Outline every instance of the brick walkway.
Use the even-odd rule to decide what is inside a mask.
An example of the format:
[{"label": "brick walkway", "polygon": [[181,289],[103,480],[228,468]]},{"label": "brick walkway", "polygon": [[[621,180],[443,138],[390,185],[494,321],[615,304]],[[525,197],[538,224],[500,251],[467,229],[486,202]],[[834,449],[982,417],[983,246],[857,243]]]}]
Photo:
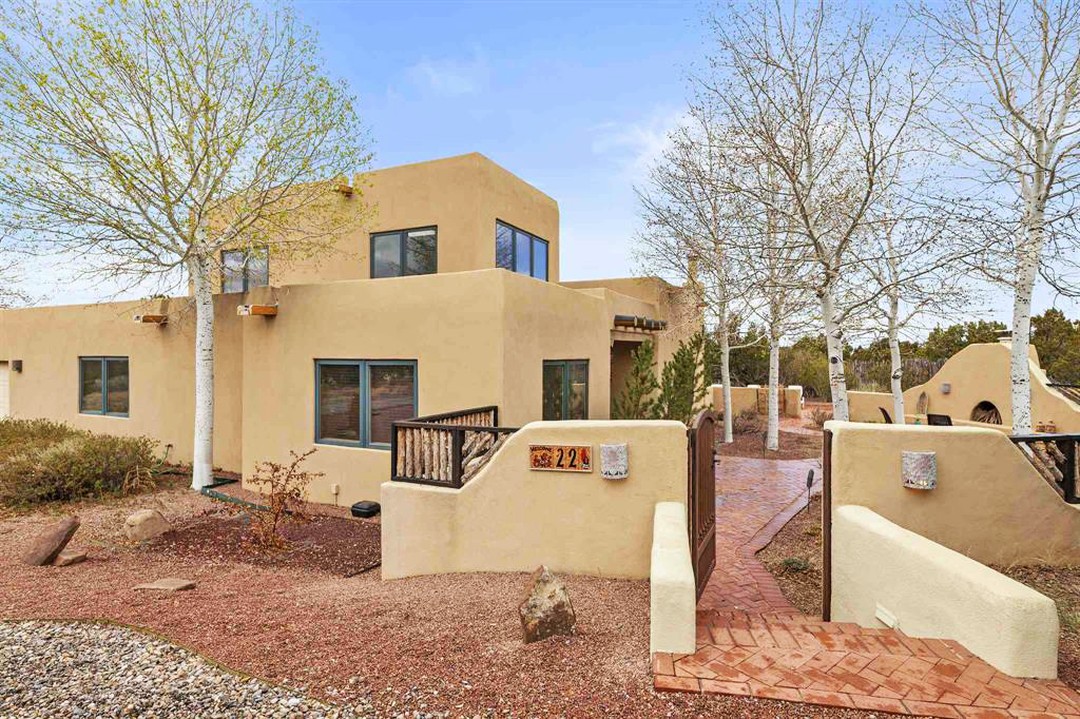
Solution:
[{"label": "brick walkway", "polygon": [[744,695],[901,714],[971,719],[1080,717],[1080,694],[1057,681],[1021,680],[1000,673],[953,641],[916,639],[890,629],[866,629],[850,623],[828,623],[800,614],[783,598],[773,578],[753,557],[804,504],[806,470],[813,464],[722,457],[717,488],[717,567],[698,605],[698,651],[692,655],[657,653],[653,659],[654,687],[659,690]]}]

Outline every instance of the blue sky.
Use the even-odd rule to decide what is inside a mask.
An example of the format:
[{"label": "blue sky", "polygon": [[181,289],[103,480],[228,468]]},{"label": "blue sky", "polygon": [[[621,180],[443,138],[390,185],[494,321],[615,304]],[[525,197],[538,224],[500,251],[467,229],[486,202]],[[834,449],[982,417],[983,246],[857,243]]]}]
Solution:
[{"label": "blue sky", "polygon": [[347,2],[313,1],[297,3],[301,16],[318,30],[330,72],[347,80],[358,96],[361,116],[373,132],[377,168],[473,151],[481,152],[556,199],[560,203],[563,279],[633,274],[630,240],[637,220],[633,188],[685,102],[685,70],[701,54],[700,5],[695,2]]}]

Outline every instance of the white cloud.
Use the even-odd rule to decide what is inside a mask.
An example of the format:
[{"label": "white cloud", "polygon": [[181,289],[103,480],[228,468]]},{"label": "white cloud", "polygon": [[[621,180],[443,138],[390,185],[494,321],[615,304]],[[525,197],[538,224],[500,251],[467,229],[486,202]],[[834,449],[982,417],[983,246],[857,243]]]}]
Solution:
[{"label": "white cloud", "polygon": [[593,154],[612,158],[621,168],[621,174],[632,182],[639,183],[646,179],[650,168],[660,156],[668,143],[668,135],[683,119],[684,111],[663,106],[655,108],[645,117],[630,121],[613,121],[604,123],[594,128],[595,138],[592,144]]},{"label": "white cloud", "polygon": [[406,70],[406,76],[411,83],[422,90],[439,96],[454,97],[477,94],[486,89],[491,77],[491,70],[486,59],[479,49],[474,49],[472,59],[450,58],[433,59],[425,57]]}]

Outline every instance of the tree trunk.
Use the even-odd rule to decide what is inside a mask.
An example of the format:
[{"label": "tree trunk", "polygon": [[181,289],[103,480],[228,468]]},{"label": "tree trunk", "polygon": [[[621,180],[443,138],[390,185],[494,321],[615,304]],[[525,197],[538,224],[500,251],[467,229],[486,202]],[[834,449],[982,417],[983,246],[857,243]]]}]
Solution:
[{"label": "tree trunk", "polygon": [[195,350],[195,416],[192,488],[198,490],[213,483],[214,371],[214,307],[211,280],[210,263],[207,258],[194,257],[187,262],[193,283],[196,315]]},{"label": "tree trunk", "polygon": [[778,451],[779,412],[778,403],[779,365],[779,338],[770,334],[769,345],[769,367],[768,386],[767,419],[766,449],[772,451]]},{"label": "tree trunk", "polygon": [[1042,213],[1038,212],[1038,226],[1028,227],[1028,239],[1018,251],[1018,261],[1016,283],[1014,287],[1014,300],[1010,360],[1012,430],[1014,434],[1030,433],[1032,428],[1029,356],[1031,307],[1033,290],[1038,266],[1043,228],[1041,224]]},{"label": "tree trunk", "polygon": [[733,419],[730,374],[730,343],[728,329],[728,320],[726,307],[721,307],[718,313],[718,337],[721,365],[721,371],[722,393],[724,405],[723,417],[724,443],[733,443]]},{"label": "tree trunk", "polygon": [[844,367],[842,331],[836,319],[834,287],[829,282],[819,295],[826,338],[829,378],[834,420],[849,421],[849,412],[845,371]]},{"label": "tree trunk", "polygon": [[890,354],[891,371],[890,378],[891,390],[893,397],[893,419],[896,424],[905,424],[905,408],[902,383],[903,371],[899,340],[899,333],[897,322],[899,311],[899,302],[897,297],[894,293],[890,298],[890,314],[888,320],[888,343]]}]

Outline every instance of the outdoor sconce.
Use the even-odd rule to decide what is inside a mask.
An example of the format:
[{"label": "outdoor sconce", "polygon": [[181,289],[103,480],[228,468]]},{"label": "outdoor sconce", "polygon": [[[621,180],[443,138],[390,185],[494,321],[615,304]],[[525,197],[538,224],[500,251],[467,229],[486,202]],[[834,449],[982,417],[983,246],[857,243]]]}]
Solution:
[{"label": "outdoor sconce", "polygon": [[11,368],[13,372],[21,373],[23,368],[23,362],[20,358],[20,360],[12,360],[11,364]]},{"label": "outdoor sconce", "polygon": [[941,383],[941,390],[942,394],[948,395],[951,391],[951,383],[947,382]]},{"label": "outdoor sconce", "polygon": [[902,457],[901,474],[904,487],[919,490],[931,490],[936,488],[937,476],[936,453],[928,451],[902,451]]},{"label": "outdoor sconce", "polygon": [[600,448],[601,468],[601,476],[605,479],[624,479],[628,477],[628,446],[625,442],[621,444],[601,444]]}]

